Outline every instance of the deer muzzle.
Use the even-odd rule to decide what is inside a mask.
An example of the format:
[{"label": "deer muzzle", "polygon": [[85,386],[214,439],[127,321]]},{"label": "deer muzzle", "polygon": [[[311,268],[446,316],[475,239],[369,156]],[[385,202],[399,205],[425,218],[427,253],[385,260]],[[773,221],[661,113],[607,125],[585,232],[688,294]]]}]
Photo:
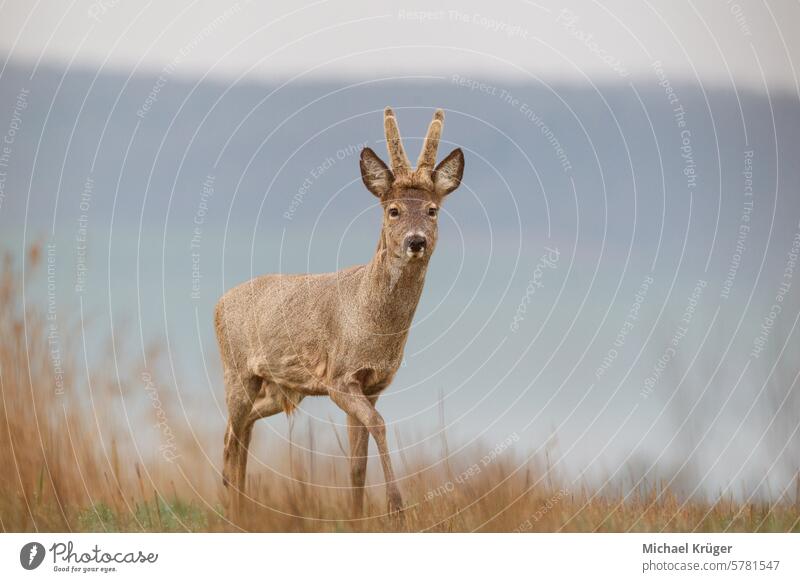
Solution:
[{"label": "deer muzzle", "polygon": [[427,238],[423,235],[419,233],[415,233],[407,236],[404,241],[405,252],[408,257],[415,258],[421,258],[425,253],[427,245]]}]

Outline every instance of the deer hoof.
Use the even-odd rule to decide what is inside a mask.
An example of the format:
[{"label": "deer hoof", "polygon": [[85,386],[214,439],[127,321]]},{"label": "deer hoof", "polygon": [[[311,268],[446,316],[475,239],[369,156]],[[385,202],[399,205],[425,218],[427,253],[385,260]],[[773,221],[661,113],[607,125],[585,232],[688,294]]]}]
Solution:
[{"label": "deer hoof", "polygon": [[394,492],[389,494],[388,499],[388,513],[393,516],[397,517],[398,516],[402,517],[404,509],[402,498],[398,492]]}]

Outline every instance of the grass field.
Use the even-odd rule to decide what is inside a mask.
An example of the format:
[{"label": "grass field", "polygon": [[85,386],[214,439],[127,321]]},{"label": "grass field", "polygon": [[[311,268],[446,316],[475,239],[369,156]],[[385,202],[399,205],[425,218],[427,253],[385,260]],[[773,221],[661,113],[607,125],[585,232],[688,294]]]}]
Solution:
[{"label": "grass field", "polygon": [[[800,508],[796,502],[740,504],[729,498],[716,501],[684,500],[658,483],[643,484],[631,493],[606,488],[600,493],[560,482],[546,458],[520,463],[506,455],[486,459],[486,451],[477,444],[441,458],[409,458],[400,452],[397,467],[407,507],[403,521],[384,515],[385,501],[379,474],[369,482],[365,519],[348,518],[348,464],[343,455],[319,454],[307,447],[299,452],[287,445],[274,452],[287,469],[282,475],[264,470],[250,470],[250,501],[241,519],[231,520],[225,510],[226,497],[218,471],[222,434],[203,434],[199,428],[172,424],[170,438],[181,458],[167,463],[168,451],[137,451],[135,440],[128,437],[140,426],[153,425],[153,417],[138,418],[122,407],[131,391],[142,391],[142,371],[109,356],[107,370],[87,370],[81,351],[69,349],[81,343],[80,330],[61,325],[54,331],[47,310],[24,312],[18,274],[10,258],[5,259],[0,280],[0,525],[3,531],[242,531],[330,532],[339,531],[737,531],[800,531]],[[37,268],[38,285],[47,282],[48,264],[39,247],[29,253],[28,264]],[[171,403],[160,400],[158,410],[169,409]]]}]

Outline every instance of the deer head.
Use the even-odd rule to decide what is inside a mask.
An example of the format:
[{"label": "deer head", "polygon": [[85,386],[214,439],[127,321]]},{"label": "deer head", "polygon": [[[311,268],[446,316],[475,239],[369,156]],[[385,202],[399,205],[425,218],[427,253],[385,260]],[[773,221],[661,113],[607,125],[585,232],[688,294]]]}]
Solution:
[{"label": "deer head", "polygon": [[371,148],[364,148],[361,153],[360,165],[363,182],[368,190],[380,199],[383,210],[383,217],[381,245],[391,256],[405,262],[418,260],[427,261],[435,248],[438,230],[437,226],[439,210],[444,198],[460,185],[464,167],[464,156],[460,148],[455,149],[435,167],[436,156],[442,129],[444,114],[441,108],[437,110],[429,126],[415,170],[412,169],[404,150],[394,112],[388,106],[384,112],[384,125],[391,170]]}]

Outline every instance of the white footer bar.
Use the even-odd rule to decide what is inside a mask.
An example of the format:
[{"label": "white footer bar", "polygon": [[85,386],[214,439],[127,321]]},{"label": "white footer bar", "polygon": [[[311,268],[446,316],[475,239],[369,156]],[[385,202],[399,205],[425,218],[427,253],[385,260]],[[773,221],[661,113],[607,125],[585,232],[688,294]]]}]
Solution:
[{"label": "white footer bar", "polygon": [[550,579],[677,580],[800,580],[800,536],[791,534],[199,534],[0,534],[0,580],[88,579],[121,580],[163,579],[184,575],[223,576],[222,580],[245,580],[247,575],[269,580],[380,581],[471,580]]}]

